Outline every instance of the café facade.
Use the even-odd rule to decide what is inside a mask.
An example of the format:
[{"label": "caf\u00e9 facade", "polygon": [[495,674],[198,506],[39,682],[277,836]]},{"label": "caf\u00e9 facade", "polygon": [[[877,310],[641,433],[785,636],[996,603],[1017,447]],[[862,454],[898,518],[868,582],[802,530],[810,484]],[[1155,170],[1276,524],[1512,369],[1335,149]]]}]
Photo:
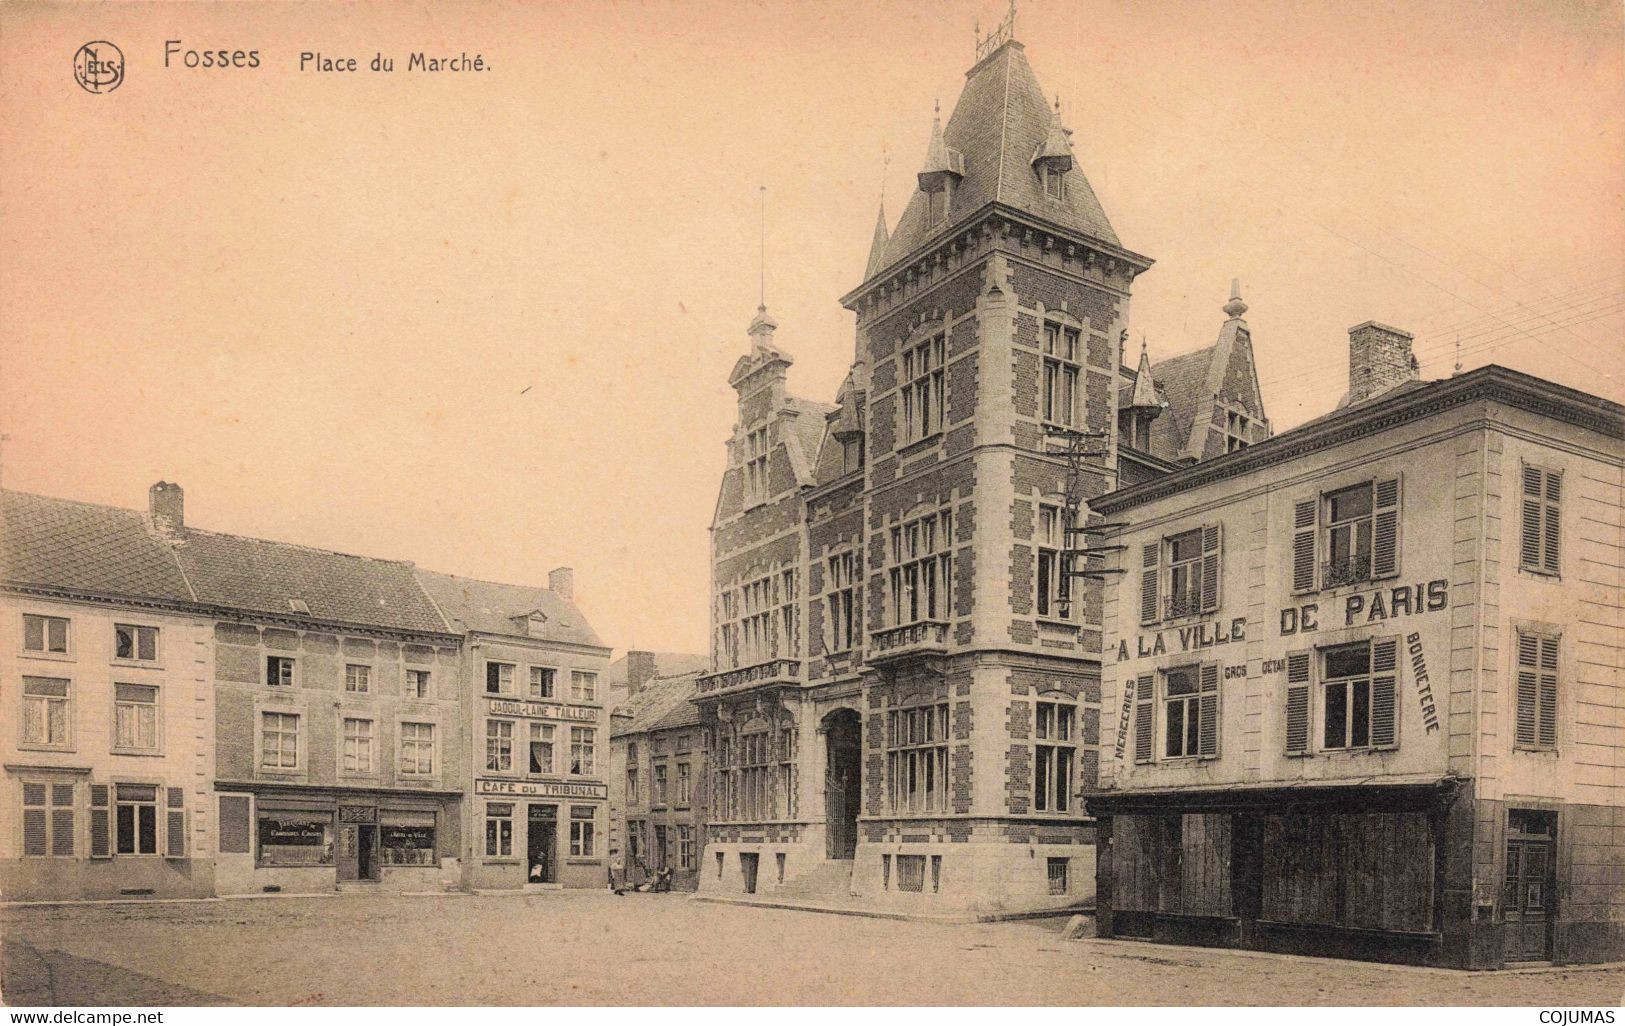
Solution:
[{"label": "caf\u00e9 facade", "polygon": [[[1245,450],[1098,498],[1093,511],[1118,524],[1122,573],[1106,593],[1101,784],[1085,796],[1096,825],[1099,935],[1472,968],[1527,962],[1601,962],[1625,957],[1625,846],[1617,826],[1625,812],[1625,718],[1611,666],[1618,666],[1622,409],[1616,404],[1495,366],[1425,384],[1403,365],[1385,386],[1367,392],[1360,344],[1351,345],[1351,395],[1342,409]],[[1409,337],[1378,325],[1373,328],[1409,363]]]}]

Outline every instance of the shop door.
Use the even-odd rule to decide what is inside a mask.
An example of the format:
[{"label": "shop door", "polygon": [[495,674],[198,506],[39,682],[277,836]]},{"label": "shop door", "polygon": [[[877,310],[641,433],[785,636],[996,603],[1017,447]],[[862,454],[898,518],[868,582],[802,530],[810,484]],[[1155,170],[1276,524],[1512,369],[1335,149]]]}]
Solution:
[{"label": "shop door", "polygon": [[555,883],[556,878],[557,806],[533,804],[528,807],[527,842],[527,883]]},{"label": "shop door", "polygon": [[360,824],[356,826],[358,836],[357,841],[357,868],[361,881],[378,881],[380,871],[377,841],[377,827],[373,824]]},{"label": "shop door", "polygon": [[653,867],[656,872],[666,867],[668,859],[667,834],[665,825],[655,825],[654,830]]},{"label": "shop door", "polygon": [[1508,817],[1505,887],[1503,898],[1503,915],[1505,923],[1505,960],[1510,961],[1548,961],[1551,957],[1551,923],[1554,911],[1555,885],[1555,812],[1513,809]]},{"label": "shop door", "polygon": [[339,882],[356,882],[360,877],[359,846],[359,825],[346,823],[340,826],[340,836],[339,855],[337,861],[337,874]]}]

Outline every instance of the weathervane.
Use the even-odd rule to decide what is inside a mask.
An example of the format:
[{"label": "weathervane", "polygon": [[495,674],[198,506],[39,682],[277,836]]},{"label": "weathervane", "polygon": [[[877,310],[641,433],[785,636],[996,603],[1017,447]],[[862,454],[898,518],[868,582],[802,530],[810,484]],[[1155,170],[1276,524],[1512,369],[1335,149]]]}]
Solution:
[{"label": "weathervane", "polygon": [[1004,19],[983,38],[980,33],[979,20],[975,23],[976,45],[976,60],[982,60],[1005,43],[1013,39],[1016,16],[1016,0],[1010,0],[1008,11]]}]

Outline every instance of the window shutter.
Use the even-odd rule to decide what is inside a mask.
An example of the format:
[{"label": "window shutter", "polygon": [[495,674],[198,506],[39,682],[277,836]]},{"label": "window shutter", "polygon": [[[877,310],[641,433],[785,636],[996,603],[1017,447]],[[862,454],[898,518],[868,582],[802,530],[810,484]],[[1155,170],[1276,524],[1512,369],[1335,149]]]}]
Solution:
[{"label": "window shutter", "polygon": [[1525,568],[1541,568],[1541,545],[1542,531],[1541,516],[1543,508],[1544,476],[1540,468],[1524,465],[1522,472],[1522,504],[1520,544],[1520,561]]},{"label": "window shutter", "polygon": [[1538,658],[1539,640],[1532,635],[1519,631],[1517,635],[1516,726],[1516,743],[1521,746],[1532,746],[1536,745],[1538,710]]},{"label": "window shutter", "polygon": [[1555,746],[1557,741],[1558,638],[1542,636],[1539,640],[1539,667],[1538,682],[1539,714],[1537,722],[1537,739],[1539,744],[1545,746]]},{"label": "window shutter", "polygon": [[1201,607],[1203,612],[1215,612],[1219,607],[1221,595],[1220,584],[1222,541],[1222,524],[1204,525],[1202,536],[1203,559],[1202,564]]},{"label": "window shutter", "polygon": [[1147,763],[1152,761],[1154,748],[1154,677],[1150,675],[1141,675],[1136,682],[1135,733],[1135,763]]},{"label": "window shutter", "polygon": [[1219,713],[1220,697],[1219,693],[1220,667],[1219,663],[1206,663],[1200,667],[1198,755],[1205,760],[1219,757]]},{"label": "window shutter", "polygon": [[47,835],[46,784],[25,781],[22,786],[23,802],[23,855],[28,856],[44,856],[48,854]]},{"label": "window shutter", "polygon": [[1287,754],[1306,754],[1309,750],[1311,667],[1311,654],[1305,650],[1287,654],[1287,668],[1285,746]]},{"label": "window shutter", "polygon": [[1376,481],[1374,487],[1374,527],[1372,572],[1374,580],[1397,576],[1399,572],[1399,543],[1401,504],[1401,478],[1397,476],[1391,479]]},{"label": "window shutter", "polygon": [[1141,603],[1141,624],[1150,624],[1158,621],[1159,591],[1159,568],[1161,544],[1160,540],[1143,545]]},{"label": "window shutter", "polygon": [[167,790],[166,823],[166,857],[174,858],[185,857],[186,851],[184,789],[170,786]]},{"label": "window shutter", "polygon": [[104,784],[90,784],[90,794],[91,858],[112,858],[111,833],[111,816],[109,786]]},{"label": "window shutter", "polygon": [[1300,501],[1295,504],[1293,526],[1293,590],[1294,594],[1314,591],[1315,581],[1316,538],[1318,527],[1318,513],[1320,501],[1318,496],[1311,499]]},{"label": "window shutter", "polygon": [[1546,502],[1543,513],[1543,545],[1542,568],[1551,573],[1559,572],[1560,515],[1561,473],[1546,470],[1545,475],[1545,496]]},{"label": "window shutter", "polygon": [[1391,748],[1397,746],[1397,676],[1396,672],[1398,637],[1376,639],[1372,644],[1371,663],[1372,670],[1370,722],[1370,742],[1374,748]]},{"label": "window shutter", "polygon": [[71,783],[59,783],[51,785],[51,855],[71,857],[75,849],[75,786]]}]

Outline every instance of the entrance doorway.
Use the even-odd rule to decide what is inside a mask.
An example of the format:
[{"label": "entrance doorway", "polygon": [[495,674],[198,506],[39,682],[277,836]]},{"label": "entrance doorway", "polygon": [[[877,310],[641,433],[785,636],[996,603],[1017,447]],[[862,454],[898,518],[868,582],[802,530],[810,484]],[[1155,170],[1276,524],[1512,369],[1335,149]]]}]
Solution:
[{"label": "entrance doorway", "polygon": [[527,827],[527,883],[533,884],[556,883],[556,856],[558,806],[549,804],[532,804],[528,806]]},{"label": "entrance doorway", "polygon": [[1506,925],[1505,956],[1507,961],[1548,961],[1551,957],[1551,924],[1554,912],[1556,813],[1552,811],[1511,809],[1508,813],[1505,883],[1502,907]]},{"label": "entrance doorway", "polygon": [[849,860],[854,857],[857,840],[857,820],[861,802],[861,721],[857,710],[839,709],[826,717],[823,724],[826,740],[826,768],[825,805],[828,858]]},{"label": "entrance doorway", "polygon": [[337,861],[338,879],[342,882],[359,882],[378,881],[379,863],[377,848],[377,828],[375,824],[361,823],[346,823],[341,826],[339,857]]}]

